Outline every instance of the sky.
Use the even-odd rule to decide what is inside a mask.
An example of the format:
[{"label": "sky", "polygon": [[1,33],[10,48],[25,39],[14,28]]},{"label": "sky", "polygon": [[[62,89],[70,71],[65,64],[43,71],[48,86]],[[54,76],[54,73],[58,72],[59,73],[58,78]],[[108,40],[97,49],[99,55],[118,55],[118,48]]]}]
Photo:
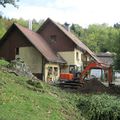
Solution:
[{"label": "sky", "polygon": [[8,18],[23,18],[27,20],[31,19],[29,20],[35,19],[38,21],[44,19],[50,18],[53,20],[62,24],[66,22],[70,24],[74,23],[77,24],[78,24],[83,27],[87,27],[90,24],[101,24],[106,23],[109,25],[113,25],[118,22],[120,22],[120,0],[18,0],[20,1],[16,4],[20,6],[19,7],[18,9],[14,7],[11,5],[7,5],[6,8],[0,6],[0,11],[2,11],[4,17],[5,16]]}]

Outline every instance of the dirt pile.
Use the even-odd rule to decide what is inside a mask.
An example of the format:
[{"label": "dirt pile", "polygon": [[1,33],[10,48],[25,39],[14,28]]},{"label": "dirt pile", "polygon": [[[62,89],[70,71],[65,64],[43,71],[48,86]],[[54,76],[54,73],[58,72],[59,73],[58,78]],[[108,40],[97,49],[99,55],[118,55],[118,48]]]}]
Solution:
[{"label": "dirt pile", "polygon": [[109,87],[107,87],[98,80],[96,79],[90,79],[92,80],[88,80],[84,82],[83,86],[79,88],[79,91],[85,93],[99,93],[108,92],[109,91],[108,88]]},{"label": "dirt pile", "polygon": [[98,80],[94,78],[94,79],[84,81],[84,83],[80,83],[78,80],[78,82],[74,82],[74,81],[68,83],[68,82],[63,83],[59,85],[59,87],[67,91],[72,92],[87,93],[102,93],[109,92],[109,88],[107,87]]},{"label": "dirt pile", "polygon": [[115,94],[120,95],[120,85],[115,85],[113,84],[109,86],[109,91],[107,91],[111,94]]}]

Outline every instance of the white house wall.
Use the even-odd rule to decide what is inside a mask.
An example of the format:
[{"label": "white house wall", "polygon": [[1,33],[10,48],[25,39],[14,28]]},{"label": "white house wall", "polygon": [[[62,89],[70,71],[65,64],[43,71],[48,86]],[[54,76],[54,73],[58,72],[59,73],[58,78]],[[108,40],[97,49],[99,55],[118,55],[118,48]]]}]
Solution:
[{"label": "white house wall", "polygon": [[[81,68],[79,69],[82,70],[83,66],[83,62],[81,58],[82,53],[83,55],[82,51],[79,50],[75,48],[74,51],[70,51],[60,52],[58,53],[64,58],[62,59],[66,60],[68,66],[71,65],[75,65]],[[69,67],[65,67],[67,68],[61,70],[61,72],[67,73],[68,71],[69,73]],[[78,57],[77,59],[76,53],[78,53]]]},{"label": "white house wall", "polygon": [[59,52],[59,53],[67,63],[69,65],[73,65],[74,63],[74,58],[75,56],[74,51],[67,51],[63,52]]},{"label": "white house wall", "polygon": [[41,56],[40,52],[36,51],[38,50],[33,47],[20,47],[19,50],[19,55],[22,60],[29,66],[32,73],[42,73],[42,54]]}]

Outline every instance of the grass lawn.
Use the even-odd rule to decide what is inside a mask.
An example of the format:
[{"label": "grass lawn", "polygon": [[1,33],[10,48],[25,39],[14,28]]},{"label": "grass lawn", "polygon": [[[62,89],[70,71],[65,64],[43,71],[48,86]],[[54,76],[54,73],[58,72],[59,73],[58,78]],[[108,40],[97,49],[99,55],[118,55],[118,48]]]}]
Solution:
[{"label": "grass lawn", "polygon": [[65,93],[58,89],[50,86],[44,83],[39,83],[40,85],[40,87],[36,87],[29,84],[25,81],[28,81],[28,78],[15,76],[16,75],[5,72],[0,71],[0,120],[78,120],[83,118],[80,116],[80,112],[77,111],[76,107],[73,102],[74,101],[72,97],[76,97],[75,95],[71,96],[70,93]]},{"label": "grass lawn", "polygon": [[12,73],[5,72],[5,70],[1,69],[4,65],[5,68],[9,63],[4,61],[5,60],[0,60],[0,115],[0,120],[120,120],[120,97],[106,94],[91,94],[69,93],[64,91],[60,89],[49,85],[43,82],[30,80],[30,78],[17,76]]}]

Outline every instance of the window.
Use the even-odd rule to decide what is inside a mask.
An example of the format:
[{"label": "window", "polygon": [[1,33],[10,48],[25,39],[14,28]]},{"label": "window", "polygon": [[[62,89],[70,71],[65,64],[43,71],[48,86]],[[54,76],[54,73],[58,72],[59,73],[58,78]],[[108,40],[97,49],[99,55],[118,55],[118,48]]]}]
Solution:
[{"label": "window", "polygon": [[85,62],[87,61],[87,58],[85,54],[81,54],[81,59],[84,63]]},{"label": "window", "polygon": [[51,35],[50,38],[50,42],[52,43],[56,43],[56,35]]},{"label": "window", "polygon": [[76,60],[79,61],[79,54],[80,53],[76,52]]},{"label": "window", "polygon": [[16,48],[16,55],[19,55],[19,48]]}]

